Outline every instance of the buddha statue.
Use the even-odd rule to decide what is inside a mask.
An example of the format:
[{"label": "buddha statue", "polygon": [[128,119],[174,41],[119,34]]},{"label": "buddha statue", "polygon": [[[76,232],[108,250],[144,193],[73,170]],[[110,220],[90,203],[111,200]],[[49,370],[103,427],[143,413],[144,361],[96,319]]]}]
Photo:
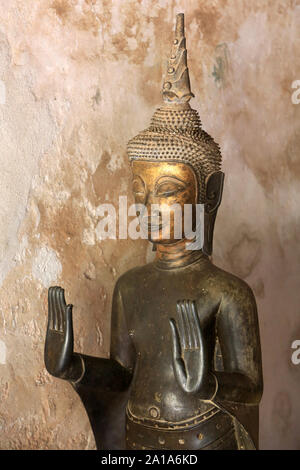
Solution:
[{"label": "buddha statue", "polygon": [[[56,377],[69,381],[80,397],[89,417],[98,449],[238,450],[258,448],[258,408],[262,393],[262,373],[259,331],[256,303],[251,289],[244,281],[214,265],[211,260],[214,225],[218,208],[221,202],[224,176],[221,170],[221,155],[219,147],[202,128],[198,113],[188,104],[192,96],[188,69],[183,13],[176,16],[175,35],[163,85],[163,104],[155,111],[149,127],[129,141],[128,154],[132,171],[133,189],[136,204],[147,209],[139,214],[140,220],[155,251],[155,260],[147,265],[132,269],[121,276],[115,285],[112,303],[110,358],[97,358],[73,352],[72,305],[66,303],[63,288],[51,287],[48,294],[49,316],[45,347],[45,364],[48,372]],[[176,204],[184,212],[188,206],[194,209],[200,204],[204,207],[202,248],[191,249],[185,232],[178,238],[178,221],[172,216],[168,226],[163,225],[164,211]],[[193,229],[197,229],[195,218],[196,211],[192,209]],[[162,208],[153,215],[151,208],[154,204]]]}]

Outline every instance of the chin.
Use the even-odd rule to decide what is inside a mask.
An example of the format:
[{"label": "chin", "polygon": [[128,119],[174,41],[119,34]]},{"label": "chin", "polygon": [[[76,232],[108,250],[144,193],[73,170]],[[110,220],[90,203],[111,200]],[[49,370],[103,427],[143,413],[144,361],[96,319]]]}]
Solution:
[{"label": "chin", "polygon": [[166,238],[165,235],[160,232],[154,233],[156,232],[152,233],[148,233],[148,240],[153,243],[164,245],[172,245],[177,243],[181,241],[180,239],[175,239],[171,237],[170,238]]}]

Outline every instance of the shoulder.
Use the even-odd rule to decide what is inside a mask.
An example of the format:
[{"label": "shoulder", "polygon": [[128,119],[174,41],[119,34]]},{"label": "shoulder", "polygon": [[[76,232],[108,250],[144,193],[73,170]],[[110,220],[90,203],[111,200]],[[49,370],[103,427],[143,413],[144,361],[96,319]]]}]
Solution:
[{"label": "shoulder", "polygon": [[115,291],[124,293],[129,291],[134,290],[139,287],[140,284],[143,279],[149,277],[153,271],[153,262],[145,265],[136,267],[129,270],[122,274],[118,279],[115,286]]},{"label": "shoulder", "polygon": [[211,272],[210,278],[212,283],[219,292],[220,298],[221,296],[223,302],[229,302],[232,304],[252,305],[256,305],[255,297],[251,288],[244,280],[212,264],[211,265],[210,273]]}]

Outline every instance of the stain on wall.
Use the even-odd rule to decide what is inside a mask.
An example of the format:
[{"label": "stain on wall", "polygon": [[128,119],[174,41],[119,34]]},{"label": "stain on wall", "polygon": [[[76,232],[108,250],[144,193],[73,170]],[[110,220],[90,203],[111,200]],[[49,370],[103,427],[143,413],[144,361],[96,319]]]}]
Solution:
[{"label": "stain on wall", "polygon": [[240,0],[181,0],[168,2],[149,0],[47,0],[43,2],[11,0],[8,5],[0,4],[0,221],[0,449],[93,449],[95,444],[85,411],[69,384],[51,377],[44,369],[43,354],[47,314],[47,288],[52,284],[63,285],[68,301],[74,304],[75,349],[101,358],[109,355],[111,295],[116,279],[128,269],[152,258],[151,247],[144,241],[118,240],[97,240],[98,206],[104,202],[118,203],[119,195],[128,195],[132,204],[130,171],[125,151],[127,141],[147,124],[159,102],[163,67],[169,52],[176,12],[185,12],[189,67],[194,98],[191,105],[199,110],[203,126],[221,146],[226,177],[223,201],[216,224],[214,262],[245,279],[253,288],[257,298],[261,332],[265,389],[260,414],[260,447],[266,449],[299,449],[300,414],[299,397],[300,366],[291,364],[291,342],[299,337],[299,304],[300,223],[298,205],[300,168],[299,163],[300,107],[291,103],[292,81],[299,79],[299,50],[300,2],[296,0]]}]

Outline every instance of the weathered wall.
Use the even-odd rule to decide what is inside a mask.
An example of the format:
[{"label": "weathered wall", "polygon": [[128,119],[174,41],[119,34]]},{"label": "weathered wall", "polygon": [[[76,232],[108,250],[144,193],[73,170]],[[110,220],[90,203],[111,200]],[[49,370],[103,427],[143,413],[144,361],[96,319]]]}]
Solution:
[{"label": "weathered wall", "polygon": [[87,418],[78,398],[68,384],[50,377],[44,369],[43,352],[47,313],[47,287],[57,284],[65,286],[68,300],[75,304],[74,315],[76,350],[105,357],[109,353],[110,305],[113,286],[119,275],[131,267],[146,261],[151,255],[146,241],[97,241],[97,206],[104,201],[117,203],[119,194],[130,194],[129,168],[125,152],[126,141],[148,124],[154,109],[160,102],[162,63],[169,51],[175,14],[183,10],[186,16],[186,30],[192,88],[196,96],[191,105],[200,111],[204,128],[221,144],[226,180],[223,202],[216,226],[215,263],[244,278],[253,288],[258,301],[263,355],[265,391],[261,407],[261,448],[300,448],[299,367],[291,363],[291,342],[300,338],[299,245],[300,107],[291,102],[292,82],[300,78],[299,55],[300,2],[296,0],[201,0],[194,1],[120,0],[9,0],[0,0],[0,221],[0,449],[92,449],[94,442]]}]

